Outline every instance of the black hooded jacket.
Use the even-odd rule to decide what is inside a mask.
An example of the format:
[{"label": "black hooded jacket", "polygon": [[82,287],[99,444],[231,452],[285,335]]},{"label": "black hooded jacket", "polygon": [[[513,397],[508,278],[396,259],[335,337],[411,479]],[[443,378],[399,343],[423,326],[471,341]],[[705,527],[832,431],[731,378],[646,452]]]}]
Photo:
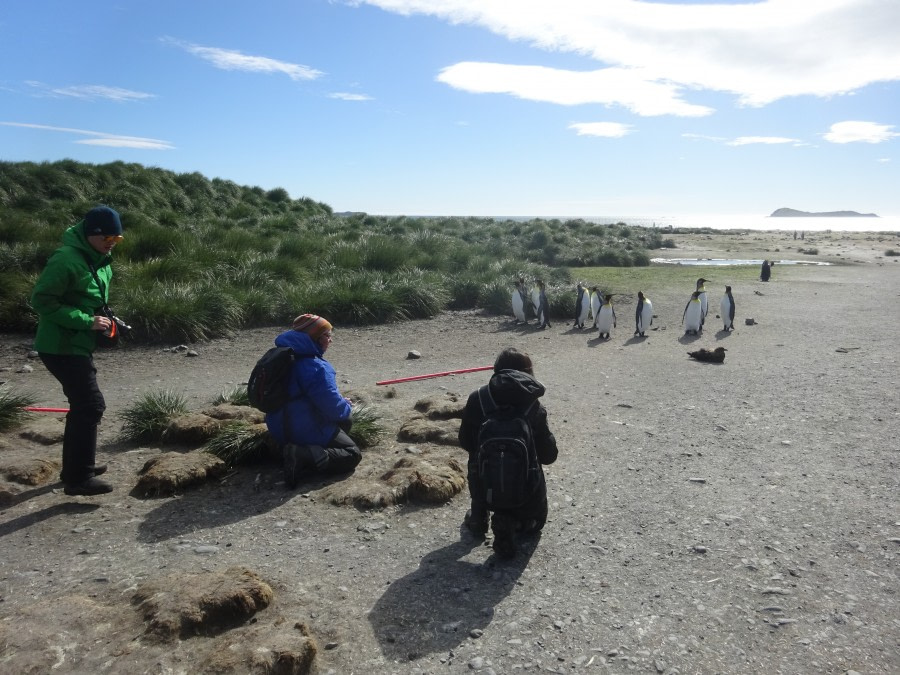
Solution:
[{"label": "black hooded jacket", "polygon": [[[524,372],[515,370],[503,370],[493,374],[488,385],[495,402],[500,406],[509,405],[521,410],[526,408],[545,393],[545,387],[530,375]],[[548,426],[546,409],[539,403],[532,410],[529,417],[538,459],[543,466],[551,464],[557,459],[558,451],[555,438]],[[464,409],[458,438],[460,446],[472,456],[478,449],[478,434],[484,418],[477,390],[470,394]]]}]

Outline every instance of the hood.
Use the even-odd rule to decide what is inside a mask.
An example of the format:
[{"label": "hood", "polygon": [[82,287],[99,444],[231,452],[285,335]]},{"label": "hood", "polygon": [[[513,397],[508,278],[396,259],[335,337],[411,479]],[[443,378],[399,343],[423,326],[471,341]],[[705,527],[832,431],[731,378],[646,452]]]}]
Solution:
[{"label": "hood", "polygon": [[532,376],[524,372],[515,370],[503,370],[492,375],[489,384],[491,393],[497,403],[516,406],[527,405],[545,394],[545,387]]},{"label": "hood", "polygon": [[291,329],[277,336],[275,340],[275,345],[279,347],[290,347],[297,354],[313,356],[322,356],[323,352],[320,346],[314,342],[307,333]]},{"label": "hood", "polygon": [[88,242],[83,229],[83,221],[81,221],[66,229],[63,235],[62,240],[63,245],[69,246],[87,254],[95,267],[99,267],[103,262],[111,259],[110,255],[96,251]]}]

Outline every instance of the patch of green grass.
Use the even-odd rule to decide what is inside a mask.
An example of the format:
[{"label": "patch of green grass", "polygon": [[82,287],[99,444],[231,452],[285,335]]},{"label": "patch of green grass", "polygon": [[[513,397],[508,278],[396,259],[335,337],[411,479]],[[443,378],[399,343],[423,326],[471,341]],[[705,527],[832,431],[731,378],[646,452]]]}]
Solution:
[{"label": "patch of green grass", "polygon": [[372,406],[364,405],[357,405],[352,408],[351,415],[352,427],[349,435],[354,442],[361,448],[370,447],[377,444],[382,438],[385,432],[384,428],[380,421],[380,417]]},{"label": "patch of green grass", "polygon": [[0,388],[0,432],[4,432],[16,428],[22,424],[31,414],[24,409],[35,404],[35,399],[28,395],[14,394],[4,386]]},{"label": "patch of green grass", "polygon": [[120,413],[123,423],[121,434],[121,439],[127,442],[154,442],[160,440],[164,431],[171,419],[178,415],[187,413],[188,409],[184,397],[169,390],[163,390],[147,393],[131,406],[126,408]]},{"label": "patch of green grass", "polygon": [[213,405],[226,404],[241,406],[250,406],[249,398],[246,386],[236,386],[230,389],[220,392],[213,401]]},{"label": "patch of green grass", "polygon": [[[680,265],[673,264],[626,268],[616,267],[595,267],[571,269],[572,275],[583,282],[588,288],[597,284],[603,292],[618,295],[636,296],[639,290],[651,295],[656,291],[680,287],[690,289],[694,287],[698,278],[704,278],[709,280],[706,285],[707,290],[714,290],[717,286],[736,285],[757,281],[760,269],[754,265],[732,265],[711,267]],[[785,273],[788,266],[779,267],[779,274]],[[575,292],[573,283],[571,294],[574,303]]]},{"label": "patch of green grass", "polygon": [[251,426],[241,422],[235,422],[223,426],[222,431],[204,445],[204,450],[220,458],[230,467],[240,464],[247,464],[259,462],[266,455],[267,447],[267,432],[258,430]]}]

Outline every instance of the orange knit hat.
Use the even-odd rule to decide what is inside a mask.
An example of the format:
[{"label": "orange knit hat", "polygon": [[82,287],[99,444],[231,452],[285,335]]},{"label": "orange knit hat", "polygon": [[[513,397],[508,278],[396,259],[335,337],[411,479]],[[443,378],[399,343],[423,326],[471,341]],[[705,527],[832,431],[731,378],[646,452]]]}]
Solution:
[{"label": "orange knit hat", "polygon": [[292,328],[297,331],[306,332],[316,342],[324,333],[332,330],[332,324],[325,319],[315,314],[302,314],[293,320]]}]

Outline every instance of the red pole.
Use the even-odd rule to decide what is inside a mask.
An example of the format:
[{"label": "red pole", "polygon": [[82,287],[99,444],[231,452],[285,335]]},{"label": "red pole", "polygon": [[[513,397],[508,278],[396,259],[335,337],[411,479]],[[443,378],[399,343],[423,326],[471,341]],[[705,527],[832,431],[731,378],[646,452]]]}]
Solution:
[{"label": "red pole", "polygon": [[494,366],[484,366],[471,368],[446,371],[429,374],[379,381],[375,385],[384,385],[393,384],[426,379],[456,374],[461,374],[488,370],[492,370]]},{"label": "red pole", "polygon": [[30,406],[26,406],[23,410],[30,412],[62,413],[68,413],[70,409],[66,408],[42,407]]}]

